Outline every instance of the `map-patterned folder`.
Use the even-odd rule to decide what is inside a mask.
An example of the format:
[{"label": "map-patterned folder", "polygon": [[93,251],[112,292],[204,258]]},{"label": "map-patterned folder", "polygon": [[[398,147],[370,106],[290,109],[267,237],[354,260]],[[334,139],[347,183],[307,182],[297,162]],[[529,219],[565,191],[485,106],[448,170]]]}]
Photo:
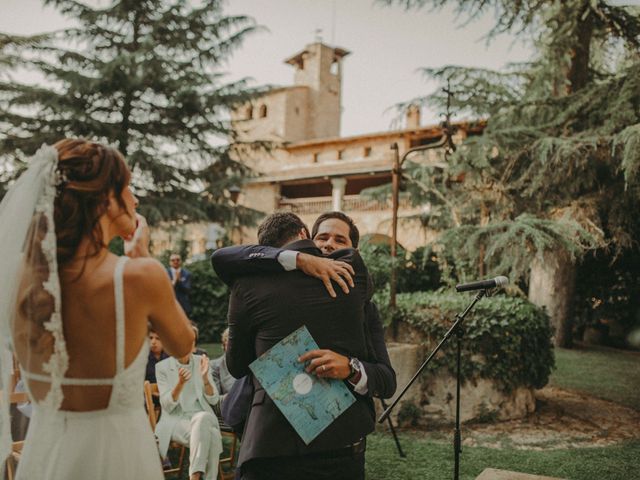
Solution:
[{"label": "map-patterned folder", "polygon": [[355,401],[354,396],[341,380],[319,378],[304,371],[305,364],[298,362],[298,358],[305,352],[319,348],[307,328],[303,326],[278,343],[250,364],[250,369],[268,394],[307,445],[315,438]]}]

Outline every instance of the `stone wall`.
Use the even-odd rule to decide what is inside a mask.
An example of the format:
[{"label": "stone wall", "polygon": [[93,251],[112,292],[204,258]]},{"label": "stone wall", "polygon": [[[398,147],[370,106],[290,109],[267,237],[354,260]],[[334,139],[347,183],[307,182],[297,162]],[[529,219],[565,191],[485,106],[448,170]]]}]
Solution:
[{"label": "stone wall", "polygon": [[[425,369],[396,408],[392,418],[401,425],[413,425],[426,428],[451,423],[455,420],[455,406],[456,384],[455,377],[446,372],[431,372]],[[501,390],[496,383],[488,379],[478,379],[461,384],[461,422],[478,421],[507,420],[525,417],[535,411],[534,389],[521,387],[508,393]],[[414,328],[405,324],[400,324],[398,331],[399,343],[388,343],[390,359],[398,377],[398,394],[432,351],[427,345],[427,340],[421,332]],[[438,355],[456,355],[455,339],[451,338],[448,343],[443,346]],[[433,348],[441,339],[433,339]]]}]

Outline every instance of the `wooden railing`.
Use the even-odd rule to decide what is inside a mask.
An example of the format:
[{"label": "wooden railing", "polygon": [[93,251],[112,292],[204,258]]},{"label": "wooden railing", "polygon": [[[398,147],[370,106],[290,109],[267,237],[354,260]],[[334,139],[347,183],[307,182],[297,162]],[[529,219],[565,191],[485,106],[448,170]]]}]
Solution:
[{"label": "wooden railing", "polygon": [[[316,214],[332,210],[333,204],[331,197],[306,197],[308,198],[285,199],[281,199],[279,203],[278,210],[283,211],[289,211],[298,214]],[[386,211],[391,209],[391,200],[383,202],[371,199],[358,195],[344,195],[342,211],[349,212],[355,211],[360,212],[365,212]],[[411,203],[408,197],[401,197],[399,207],[402,208],[411,208]]]}]

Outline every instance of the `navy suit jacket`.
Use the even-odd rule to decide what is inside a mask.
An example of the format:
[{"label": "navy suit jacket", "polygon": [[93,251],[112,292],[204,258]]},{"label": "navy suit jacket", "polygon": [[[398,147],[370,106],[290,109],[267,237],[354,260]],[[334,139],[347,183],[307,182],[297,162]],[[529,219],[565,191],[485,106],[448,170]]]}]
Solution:
[{"label": "navy suit jacket", "polygon": [[[389,398],[393,396],[396,390],[396,374],[391,364],[385,342],[383,328],[375,302],[367,301],[365,305],[365,333],[367,337],[367,354],[365,358],[360,358],[367,375],[367,381],[368,395],[380,398]],[[255,245],[242,245],[222,248],[215,251],[211,258],[213,268],[222,281],[231,287],[237,278],[251,275],[284,272],[284,269],[277,259],[279,255],[284,249],[275,247]],[[340,254],[340,250],[331,254],[330,259]]]},{"label": "navy suit jacket", "polygon": [[[188,317],[190,314],[192,309],[189,297],[191,286],[191,272],[182,267],[180,273],[180,278],[174,287],[176,298]],[[167,271],[170,278],[173,282],[173,271],[169,267]]]}]

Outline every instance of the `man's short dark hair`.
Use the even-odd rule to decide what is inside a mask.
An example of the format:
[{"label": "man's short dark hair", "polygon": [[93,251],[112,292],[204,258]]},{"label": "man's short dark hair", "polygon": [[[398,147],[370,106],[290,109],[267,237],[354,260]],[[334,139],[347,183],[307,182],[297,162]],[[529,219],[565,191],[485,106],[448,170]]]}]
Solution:
[{"label": "man's short dark hair", "polygon": [[320,225],[326,220],[334,218],[343,221],[349,226],[349,236],[351,240],[353,248],[358,248],[359,240],[359,231],[352,218],[341,212],[337,211],[330,211],[322,214],[315,220],[312,230],[311,239],[314,239],[318,232]]},{"label": "man's short dark hair", "polygon": [[309,237],[309,232],[307,227],[301,219],[296,215],[290,212],[278,212],[268,216],[261,224],[258,229],[258,243],[261,245],[276,247],[280,247],[292,241],[303,229]]}]

